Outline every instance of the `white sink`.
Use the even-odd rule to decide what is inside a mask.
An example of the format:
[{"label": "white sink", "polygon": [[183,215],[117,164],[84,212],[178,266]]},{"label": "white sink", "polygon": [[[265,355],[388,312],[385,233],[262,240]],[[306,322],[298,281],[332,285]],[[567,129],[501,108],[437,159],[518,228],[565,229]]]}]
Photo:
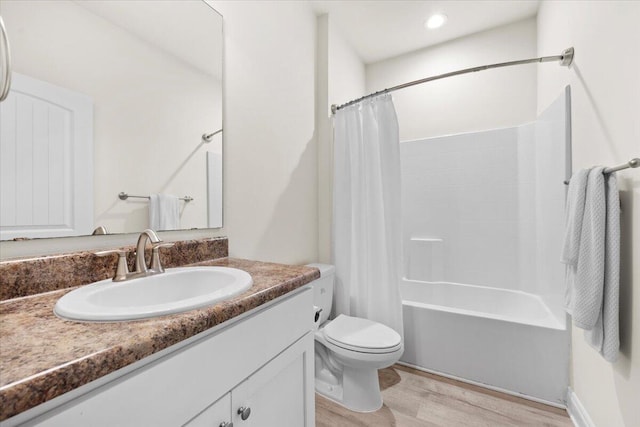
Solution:
[{"label": "white sink", "polygon": [[85,321],[120,321],[147,318],[182,312],[211,305],[239,294],[250,288],[252,284],[252,278],[247,272],[237,269],[225,267],[187,267],[168,269],[163,273],[121,282],[114,282],[110,279],[100,281],[79,288],[65,295],[58,300],[54,309],[55,314],[65,319]]}]

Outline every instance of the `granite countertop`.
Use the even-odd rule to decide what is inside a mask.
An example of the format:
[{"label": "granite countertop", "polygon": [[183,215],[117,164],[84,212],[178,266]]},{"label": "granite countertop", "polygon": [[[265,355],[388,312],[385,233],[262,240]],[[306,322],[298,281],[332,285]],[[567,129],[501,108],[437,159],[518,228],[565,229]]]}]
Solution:
[{"label": "granite countertop", "polygon": [[53,308],[58,298],[76,288],[63,289],[0,302],[0,421],[7,419],[184,340],[300,287],[320,276],[318,269],[302,266],[293,266],[227,258],[194,263],[192,266],[225,266],[242,269],[250,273],[254,283],[248,291],[232,299],[212,306],[183,313],[138,321],[105,323],[82,323],[63,320],[54,315]]}]

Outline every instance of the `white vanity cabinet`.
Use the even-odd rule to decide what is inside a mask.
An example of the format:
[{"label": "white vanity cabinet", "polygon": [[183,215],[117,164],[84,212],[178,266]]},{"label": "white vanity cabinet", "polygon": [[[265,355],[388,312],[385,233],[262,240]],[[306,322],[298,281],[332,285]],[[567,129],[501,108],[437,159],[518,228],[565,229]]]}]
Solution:
[{"label": "white vanity cabinet", "polygon": [[232,409],[231,396],[231,391],[205,409],[202,413],[198,414],[195,418],[185,424],[183,427],[233,427],[232,421],[233,417],[231,413]]},{"label": "white vanity cabinet", "polygon": [[[242,315],[238,320],[231,320],[125,368],[102,379],[89,384],[1,423],[1,427],[18,425],[29,426],[100,427],[183,426],[194,427],[198,426],[217,427],[221,426],[246,427],[313,427],[315,414],[313,377],[314,349],[312,309],[313,305],[311,288],[304,287]],[[241,407],[245,409],[244,418],[240,412]]]},{"label": "white vanity cabinet", "polygon": [[[310,425],[304,421],[315,414],[305,413],[305,396],[303,392],[306,386],[305,382],[310,383],[313,389],[313,376],[309,382],[300,373],[305,367],[305,361],[301,354],[301,347],[306,347],[309,343],[299,342],[296,349],[294,345],[238,386],[232,393],[232,400],[234,407],[234,426],[260,427],[265,426],[301,426]],[[249,408],[251,412],[247,418],[243,421],[241,411],[235,408]],[[313,359],[313,336],[310,334],[302,339],[311,341],[311,359]]]},{"label": "white vanity cabinet", "polygon": [[306,359],[309,345],[313,346],[313,337],[310,333],[301,339],[252,375],[185,425],[185,427],[251,427],[284,426],[313,426],[313,414],[308,411],[314,409],[307,407],[305,400],[307,393],[305,389],[309,382],[305,377],[304,372],[308,363]]}]

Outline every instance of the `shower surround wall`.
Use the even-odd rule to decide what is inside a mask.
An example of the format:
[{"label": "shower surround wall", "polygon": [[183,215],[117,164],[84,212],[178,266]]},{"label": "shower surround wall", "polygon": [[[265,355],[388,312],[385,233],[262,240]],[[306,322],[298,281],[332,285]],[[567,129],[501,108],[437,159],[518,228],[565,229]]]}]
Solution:
[{"label": "shower surround wall", "polygon": [[[564,218],[565,179],[570,176],[569,87],[535,122],[515,127],[410,141],[401,144],[403,208],[404,274],[403,290],[406,348],[403,359],[406,363],[562,405],[568,379],[568,337],[562,304],[564,296],[564,267],[559,261]],[[535,386],[535,377],[549,375],[551,387]],[[441,358],[442,348],[456,349],[462,354]],[[477,367],[467,359],[470,355],[488,360]],[[448,313],[443,318],[436,314],[440,310]],[[479,324],[487,324],[485,329],[477,329]],[[452,318],[452,313],[465,316]]]},{"label": "shower surround wall", "polygon": [[[565,188],[562,181],[566,179],[566,155],[563,96],[538,121],[517,127],[410,141],[401,144],[403,183],[403,228],[406,279],[423,281],[442,281],[500,288],[542,295],[549,305],[560,306],[564,292],[564,269],[560,262],[560,237],[563,233]],[[561,321],[565,318],[558,312]],[[563,120],[553,120],[554,116]]]},{"label": "shower surround wall", "polygon": [[[403,189],[404,233],[407,279],[424,281],[444,281],[520,289],[528,284],[518,280],[520,276],[530,282],[531,267],[520,260],[534,257],[531,245],[520,244],[518,232],[534,225],[535,209],[532,192],[534,185],[532,174],[519,168],[519,158],[531,152],[531,138],[519,138],[519,128],[504,129],[407,142],[402,145]],[[429,268],[424,268],[425,259]]]}]

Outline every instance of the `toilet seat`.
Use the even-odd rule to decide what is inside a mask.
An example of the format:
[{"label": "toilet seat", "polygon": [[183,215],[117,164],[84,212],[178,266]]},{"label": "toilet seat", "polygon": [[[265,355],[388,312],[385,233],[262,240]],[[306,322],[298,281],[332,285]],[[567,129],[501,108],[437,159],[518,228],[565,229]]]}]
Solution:
[{"label": "toilet seat", "polygon": [[366,319],[341,315],[329,322],[323,329],[324,336],[328,342],[341,348],[357,352],[378,354],[395,352],[402,346],[401,337],[397,332],[385,325]]}]

